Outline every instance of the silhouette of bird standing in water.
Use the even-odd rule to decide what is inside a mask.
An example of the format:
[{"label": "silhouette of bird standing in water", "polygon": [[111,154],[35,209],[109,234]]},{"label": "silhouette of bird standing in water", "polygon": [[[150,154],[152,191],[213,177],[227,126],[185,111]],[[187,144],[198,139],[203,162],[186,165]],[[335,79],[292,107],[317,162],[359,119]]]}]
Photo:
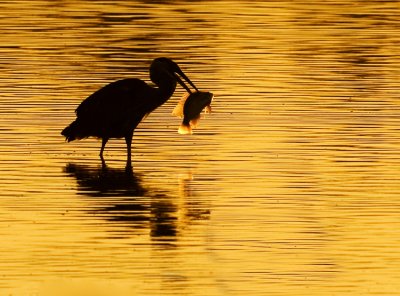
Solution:
[{"label": "silhouette of bird standing in water", "polygon": [[106,144],[110,138],[125,138],[127,149],[127,161],[126,166],[131,168],[131,144],[134,130],[144,117],[163,104],[172,96],[176,88],[177,82],[191,94],[190,88],[183,81],[187,82],[197,91],[196,87],[183,72],[177,64],[171,60],[163,57],[154,59],[150,67],[150,79],[157,87],[150,86],[145,82],[139,79],[133,78],[124,79],[113,82],[96,91],[82,102],[75,111],[77,116],[76,120],[74,121],[61,132],[68,142],[92,136],[102,139],[102,145],[100,151],[100,157],[104,165],[103,152]]}]

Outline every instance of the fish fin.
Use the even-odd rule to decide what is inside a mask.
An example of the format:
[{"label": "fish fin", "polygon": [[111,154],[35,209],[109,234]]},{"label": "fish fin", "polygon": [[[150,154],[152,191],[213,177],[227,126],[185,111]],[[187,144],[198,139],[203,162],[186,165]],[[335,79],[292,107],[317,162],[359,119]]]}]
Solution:
[{"label": "fish fin", "polygon": [[183,111],[184,103],[183,105],[180,101],[175,107],[173,111],[172,110],[172,115],[178,117],[182,118],[183,116]]},{"label": "fish fin", "polygon": [[190,125],[188,124],[186,124],[182,123],[179,128],[178,131],[179,134],[192,134],[192,130]]},{"label": "fish fin", "polygon": [[206,114],[210,114],[212,110],[211,105],[207,105],[205,108],[205,112]]},{"label": "fish fin", "polygon": [[199,115],[198,117],[194,118],[191,120],[190,121],[190,125],[192,128],[196,128],[200,120],[201,116]]},{"label": "fish fin", "polygon": [[184,105],[186,101],[190,94],[189,93],[185,93],[177,104],[172,112],[172,115],[182,118],[183,118],[183,115]]}]

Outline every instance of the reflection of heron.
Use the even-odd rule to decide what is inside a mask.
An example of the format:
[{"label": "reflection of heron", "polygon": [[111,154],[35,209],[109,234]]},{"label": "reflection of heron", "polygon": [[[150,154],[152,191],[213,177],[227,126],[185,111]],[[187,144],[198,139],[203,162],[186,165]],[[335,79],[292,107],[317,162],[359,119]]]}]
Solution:
[{"label": "reflection of heron", "polygon": [[[94,211],[102,217],[111,222],[122,224],[139,229],[143,229],[148,226],[150,207],[149,199],[145,197],[148,191],[142,186],[140,177],[131,170],[117,169],[113,169],[103,166],[100,168],[94,168],[83,165],[69,164],[65,167],[65,171],[68,175],[76,178],[78,185],[78,193],[87,196],[94,197],[93,202],[99,201],[102,206],[95,206]],[[102,197],[113,198],[110,204],[104,205]]]},{"label": "reflection of heron", "polygon": [[134,197],[143,196],[148,191],[142,187],[140,177],[131,170],[133,169],[113,169],[106,166],[99,168],[92,168],[83,165],[69,164],[65,167],[65,172],[77,179],[79,190],[83,194],[95,197],[110,196],[129,196]]},{"label": "reflection of heron", "polygon": [[104,163],[103,152],[107,141],[111,138],[120,138],[124,137],[127,145],[127,167],[131,166],[131,144],[134,130],[143,118],[165,102],[171,97],[175,90],[177,82],[191,94],[190,88],[185,84],[181,77],[187,82],[196,90],[195,86],[183,72],[177,64],[168,58],[157,58],[152,63],[150,67],[150,79],[159,87],[154,87],[150,86],[141,80],[132,78],[120,80],[111,83],[100,89],[91,95],[80,104],[76,110],[77,119],[62,131],[68,142],[92,136],[97,137],[102,139],[102,144],[100,152],[100,157]]},{"label": "reflection of heron", "polygon": [[[144,186],[140,175],[133,172],[131,168],[127,169],[116,169],[105,166],[97,167],[92,167],[84,165],[73,164],[69,164],[64,168],[68,176],[76,178],[78,186],[78,194],[93,197],[91,200],[94,205],[87,210],[93,211],[99,216],[110,222],[120,225],[128,226],[128,229],[144,229],[149,228],[151,237],[164,242],[171,242],[175,240],[181,230],[186,228],[188,223],[192,223],[198,220],[207,220],[209,215],[208,208],[204,209],[204,205],[198,203],[188,202],[179,202],[178,196],[174,196],[175,193],[154,188]],[[182,191],[179,195],[185,195],[187,191]],[[194,194],[190,192],[189,197]],[[185,198],[185,196],[179,198]]]}]

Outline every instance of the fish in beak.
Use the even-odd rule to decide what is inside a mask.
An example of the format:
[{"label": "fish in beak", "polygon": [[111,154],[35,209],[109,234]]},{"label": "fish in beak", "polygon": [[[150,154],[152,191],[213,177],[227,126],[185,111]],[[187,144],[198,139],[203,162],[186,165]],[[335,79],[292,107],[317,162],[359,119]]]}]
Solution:
[{"label": "fish in beak", "polygon": [[183,121],[178,130],[178,133],[183,134],[192,134],[192,128],[196,127],[200,118],[200,115],[203,109],[206,109],[206,112],[211,113],[211,103],[213,98],[213,94],[209,92],[196,91],[196,92],[184,95],[184,96],[175,108],[172,114],[179,117],[183,117]]}]

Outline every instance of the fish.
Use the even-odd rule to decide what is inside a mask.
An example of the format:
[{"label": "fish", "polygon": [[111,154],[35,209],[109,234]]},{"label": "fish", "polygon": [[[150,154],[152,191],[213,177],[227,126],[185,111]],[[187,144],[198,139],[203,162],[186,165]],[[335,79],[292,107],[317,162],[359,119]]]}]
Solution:
[{"label": "fish", "polygon": [[213,94],[210,92],[206,92],[196,91],[198,92],[188,93],[183,96],[181,100],[175,108],[172,113],[174,115],[183,118],[183,120],[178,130],[178,134],[191,134],[193,133],[192,129],[196,127],[200,118],[201,112],[205,109],[206,113],[211,113],[211,103],[213,99]]}]

